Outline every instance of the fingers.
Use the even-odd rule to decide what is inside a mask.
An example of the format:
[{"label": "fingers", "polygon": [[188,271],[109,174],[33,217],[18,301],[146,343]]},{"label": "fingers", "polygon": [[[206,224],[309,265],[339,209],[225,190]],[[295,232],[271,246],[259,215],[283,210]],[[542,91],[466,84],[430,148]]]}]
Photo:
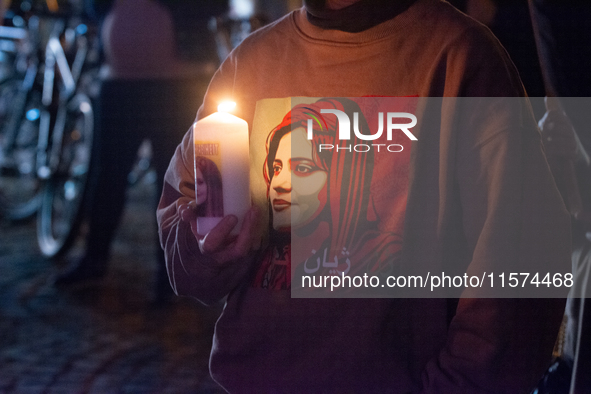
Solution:
[{"label": "fingers", "polygon": [[259,209],[252,207],[245,216],[238,237],[230,235],[238,220],[235,216],[231,215],[226,217],[213,229],[207,235],[204,239],[199,242],[200,248],[203,254],[209,255],[222,264],[232,261],[238,261],[243,259],[253,251],[259,249],[261,242],[261,237],[257,230],[260,217]]},{"label": "fingers", "polygon": [[190,202],[179,205],[178,210],[179,213],[182,221],[187,222],[194,222],[197,216],[196,213],[196,202],[194,201],[190,201]]},{"label": "fingers", "polygon": [[197,238],[198,242],[201,238],[198,233],[197,224],[197,220],[192,220],[188,223],[190,223],[191,230],[196,240]]},{"label": "fingers", "polygon": [[236,225],[238,221],[237,217],[233,215],[228,215],[221,220],[203,239],[199,241],[199,245],[200,249],[203,254],[210,254],[218,252],[224,248],[229,242],[229,236],[232,230]]},{"label": "fingers", "polygon": [[256,229],[259,217],[259,213],[257,207],[252,207],[245,216],[239,235],[231,251],[232,257],[237,258],[246,256],[252,250],[255,248],[256,241],[258,238]]},{"label": "fingers", "polygon": [[197,218],[196,209],[196,204],[194,200],[188,203],[184,203],[179,205],[178,210],[181,220],[182,221],[190,224],[191,231],[196,239],[199,240],[200,238],[197,231],[197,224],[196,220]]}]

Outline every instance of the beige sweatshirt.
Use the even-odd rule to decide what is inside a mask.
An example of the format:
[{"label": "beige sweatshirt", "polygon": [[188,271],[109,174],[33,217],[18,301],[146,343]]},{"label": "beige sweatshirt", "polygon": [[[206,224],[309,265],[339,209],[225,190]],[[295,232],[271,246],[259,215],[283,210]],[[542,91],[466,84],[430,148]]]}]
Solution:
[{"label": "beige sweatshirt", "polygon": [[[215,111],[219,101],[230,98],[237,102],[238,114],[252,125],[258,100],[298,96],[315,97],[407,96],[446,97],[445,101],[429,100],[416,116],[426,113],[410,158],[408,195],[404,221],[401,272],[413,272],[424,267],[437,267],[441,272],[452,263],[471,271],[532,271],[543,261],[543,268],[563,272],[570,270],[570,222],[547,166],[534,120],[526,108],[510,104],[517,102],[503,98],[525,95],[513,65],[489,31],[441,0],[420,0],[401,15],[361,33],[323,30],[308,23],[303,8],[249,36],[229,57],[215,74],[198,115],[199,119]],[[289,292],[254,287],[243,271],[218,270],[203,259],[188,225],[181,221],[176,207],[195,198],[192,137],[189,132],[178,148],[167,173],[158,213],[161,241],[167,256],[167,268],[175,291],[211,304],[227,296],[225,308],[217,324],[210,365],[213,378],[231,392],[527,393],[550,362],[552,348],[564,307],[564,299],[463,298],[456,309],[445,298],[383,299],[292,299]],[[475,97],[468,101],[454,101],[453,97]]]}]

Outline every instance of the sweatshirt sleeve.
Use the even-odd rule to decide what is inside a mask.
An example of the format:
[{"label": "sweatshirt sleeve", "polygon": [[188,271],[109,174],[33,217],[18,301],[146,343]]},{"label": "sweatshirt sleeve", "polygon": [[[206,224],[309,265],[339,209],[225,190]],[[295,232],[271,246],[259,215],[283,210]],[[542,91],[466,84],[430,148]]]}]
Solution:
[{"label": "sweatshirt sleeve", "polygon": [[[516,272],[520,282],[524,279],[521,273],[540,274],[539,281],[547,273],[565,273],[570,271],[570,234],[569,219],[547,169],[541,148],[533,138],[519,142],[519,131],[500,134],[459,161],[458,174],[465,235],[473,257],[467,272],[481,277],[480,272],[494,273],[496,286],[500,287],[499,274],[505,273],[505,288],[510,274]],[[448,332],[447,342],[438,357],[428,364],[423,377],[424,393],[528,393],[550,363],[552,350],[564,312],[564,298],[492,298],[476,293],[473,298],[461,298]]]},{"label": "sweatshirt sleeve", "polygon": [[[227,268],[222,268],[212,259],[201,254],[197,240],[191,231],[190,224],[181,220],[179,207],[195,199],[194,159],[192,132],[191,128],[185,135],[181,143],[177,148],[164,177],[163,191],[157,210],[157,217],[161,247],[164,249],[168,274],[173,289],[177,295],[191,296],[206,304],[211,304],[222,299],[235,287],[239,284],[245,272],[244,270],[236,270],[234,265]],[[231,91],[232,60],[228,59],[215,74],[211,82],[202,105],[198,113],[198,118],[202,118],[215,110],[215,101],[217,97],[223,97],[224,92]]]},{"label": "sweatshirt sleeve", "polygon": [[[456,99],[466,107],[447,118],[442,114],[442,129],[451,124],[459,130],[454,135],[454,161],[446,164],[453,175],[454,193],[461,205],[463,237],[470,259],[466,272],[470,275],[494,272],[497,289],[500,285],[499,274],[505,273],[505,288],[510,273],[524,273],[545,275],[570,272],[570,219],[554,183],[546,161],[539,133],[526,100],[517,96],[525,95],[513,66],[500,47],[486,35],[477,34],[465,40],[470,44],[450,55],[455,64],[449,68],[459,83],[455,87],[457,96],[474,97],[469,99]],[[485,292],[469,289],[463,293],[449,327],[447,342],[437,357],[428,363],[423,373],[423,393],[529,393],[551,361],[551,354],[563,313],[567,288],[553,293],[554,298],[527,298],[520,288],[514,293]]]}]

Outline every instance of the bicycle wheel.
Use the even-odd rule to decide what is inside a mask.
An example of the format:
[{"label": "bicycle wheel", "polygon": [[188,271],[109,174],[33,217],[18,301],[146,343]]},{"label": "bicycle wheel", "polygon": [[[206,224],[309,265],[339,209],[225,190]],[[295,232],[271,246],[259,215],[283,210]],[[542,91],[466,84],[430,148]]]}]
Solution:
[{"label": "bicycle wheel", "polygon": [[39,206],[41,186],[36,173],[37,149],[39,134],[41,99],[41,92],[34,90],[21,89],[22,80],[9,80],[0,90],[0,214],[11,220],[20,220],[30,217],[35,213]]},{"label": "bicycle wheel", "polygon": [[42,254],[48,257],[55,257],[65,252],[76,238],[78,229],[83,215],[83,206],[86,194],[93,139],[93,113],[91,101],[87,96],[80,94],[71,99],[67,109],[58,166],[45,185],[37,220],[37,233],[38,243]]}]

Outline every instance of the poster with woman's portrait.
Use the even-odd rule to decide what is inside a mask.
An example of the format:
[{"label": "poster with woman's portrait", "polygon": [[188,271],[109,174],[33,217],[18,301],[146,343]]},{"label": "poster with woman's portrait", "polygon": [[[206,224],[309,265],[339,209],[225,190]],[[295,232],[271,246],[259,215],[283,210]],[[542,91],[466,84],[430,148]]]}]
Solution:
[{"label": "poster with woman's portrait", "polygon": [[251,285],[272,290],[291,290],[293,275],[351,275],[356,274],[387,275],[394,272],[402,243],[402,232],[408,187],[409,167],[413,136],[410,131],[393,128],[393,124],[410,124],[417,98],[391,98],[375,97],[353,98],[300,98],[268,99],[257,102],[250,143],[251,159],[251,182],[254,201],[265,215],[263,222],[269,237],[263,260]]}]

